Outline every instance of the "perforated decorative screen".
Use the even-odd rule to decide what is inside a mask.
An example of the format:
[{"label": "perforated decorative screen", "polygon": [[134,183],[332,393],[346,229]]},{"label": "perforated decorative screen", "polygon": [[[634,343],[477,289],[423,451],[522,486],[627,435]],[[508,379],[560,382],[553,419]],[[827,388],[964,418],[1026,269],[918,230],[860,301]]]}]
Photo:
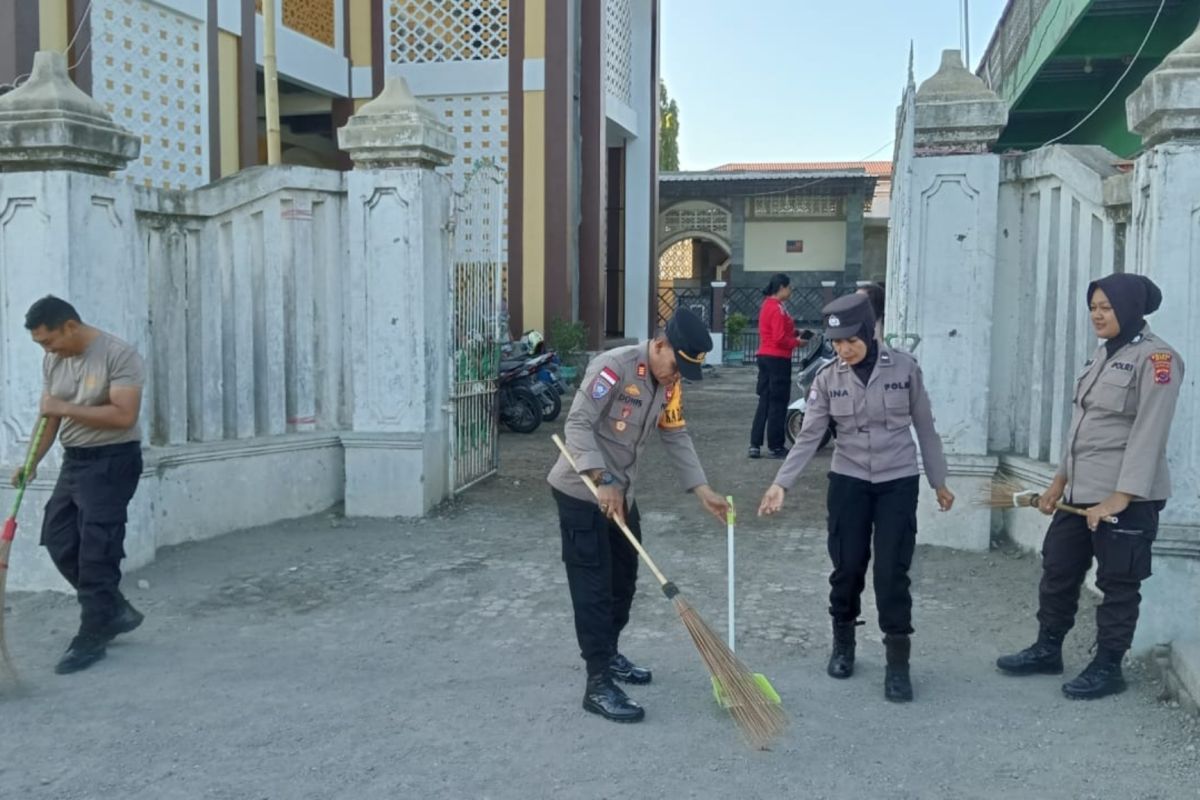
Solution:
[{"label": "perforated decorative screen", "polygon": [[389,63],[426,63],[502,59],[508,55],[508,0],[392,0],[386,6],[387,22],[385,43]]},{"label": "perforated decorative screen", "polygon": [[605,17],[605,85],[608,93],[628,105],[632,105],[632,17],[631,0],[606,0]]},{"label": "perforated decorative screen", "polygon": [[142,136],[141,156],[123,172],[129,179],[146,185],[174,189],[198,187],[208,181],[207,134],[208,121],[207,68],[204,23],[145,0],[95,0],[91,16],[93,32],[93,94],[117,123]]}]

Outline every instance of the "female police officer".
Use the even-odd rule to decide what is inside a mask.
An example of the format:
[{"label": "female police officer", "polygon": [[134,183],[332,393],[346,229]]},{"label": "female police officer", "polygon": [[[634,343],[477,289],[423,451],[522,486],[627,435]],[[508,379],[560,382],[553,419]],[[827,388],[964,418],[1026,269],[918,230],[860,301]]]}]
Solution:
[{"label": "female police officer", "polygon": [[909,428],[916,426],[925,472],[942,510],[949,510],[955,498],[945,485],[946,463],[919,368],[912,356],[890,349],[876,340],[874,315],[868,297],[855,294],[841,297],[826,306],[826,336],[832,340],[839,358],[818,372],[811,388],[803,429],[762,500],[759,514],[774,514],[782,508],[785,494],[814,455],[831,417],[838,427],[828,492],[828,548],[833,564],[830,599],[834,644],[827,671],[834,678],[849,678],[853,671],[856,622],[874,535],[874,583],[880,624],[887,653],[885,697],[893,702],[913,699],[908,667],[912,626],[908,571],[914,551],[919,480],[916,449]]},{"label": "female police officer", "polygon": [[[1115,273],[1088,285],[1087,298],[1093,329],[1103,341],[1076,381],[1072,416],[1061,465],[1050,489],[1041,496],[1040,509],[1053,515],[1057,501],[1065,495],[1069,503],[1088,507],[1087,519],[1058,511],[1048,528],[1043,545],[1043,571],[1039,591],[1039,636],[1035,645],[997,660],[998,669],[1013,675],[1062,673],[1062,640],[1074,624],[1081,585],[1095,555],[1098,564],[1096,585],[1104,595],[1096,614],[1098,648],[1095,658],[1081,674],[1061,687],[1069,698],[1090,699],[1124,691],[1121,659],[1132,642],[1139,610],[1141,582],[1151,575],[1151,544],[1157,533],[1159,513],[1171,491],[1165,449],[1185,367],[1176,351],[1150,331],[1143,317],[1159,308],[1162,293],[1146,276]],[[1116,515],[1118,522],[1110,525],[1102,519]]]}]

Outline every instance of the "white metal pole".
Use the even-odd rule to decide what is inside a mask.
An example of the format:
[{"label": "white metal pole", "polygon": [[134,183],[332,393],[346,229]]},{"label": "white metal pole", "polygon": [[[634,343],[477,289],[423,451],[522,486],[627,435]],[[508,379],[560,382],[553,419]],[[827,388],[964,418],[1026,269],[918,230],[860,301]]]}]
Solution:
[{"label": "white metal pole", "polygon": [[728,643],[731,651],[735,651],[735,556],[734,524],[735,514],[732,509],[732,496],[727,498],[731,508],[727,515],[727,531],[728,589],[727,593],[728,599]]}]

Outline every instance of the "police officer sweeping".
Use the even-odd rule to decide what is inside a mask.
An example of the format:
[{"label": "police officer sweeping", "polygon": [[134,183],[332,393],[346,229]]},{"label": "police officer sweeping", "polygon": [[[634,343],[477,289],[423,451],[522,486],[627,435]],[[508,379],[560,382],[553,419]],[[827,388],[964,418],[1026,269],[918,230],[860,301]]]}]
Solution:
[{"label": "police officer sweeping", "polygon": [[951,509],[955,497],[946,486],[947,467],[918,363],[910,355],[889,349],[875,338],[875,320],[868,296],[857,294],[840,297],[826,306],[826,337],[832,340],[839,359],[822,368],[814,378],[802,431],[760,504],[759,515],[777,513],[783,506],[785,495],[814,456],[831,418],[838,427],[828,490],[828,549],[833,565],[829,610],[832,618],[833,646],[827,669],[829,676],[845,680],[852,675],[855,656],[855,631],[867,569],[874,544],[874,588],[886,652],[885,698],[895,702],[910,701],[913,696],[909,670],[912,601],[908,572],[914,552],[919,484],[917,452],[909,427],[915,426],[926,476],[943,511]]},{"label": "police officer sweeping", "polygon": [[[1063,673],[1062,642],[1074,624],[1081,585],[1095,557],[1097,564],[1096,584],[1104,596],[1096,614],[1098,648],[1092,661],[1077,677],[1061,686],[1066,697],[1078,699],[1100,698],[1126,689],[1121,664],[1124,654],[1131,647],[1139,611],[1141,582],[1151,575],[1151,548],[1171,486],[1165,451],[1185,366],[1177,351],[1151,331],[1143,317],[1159,308],[1162,295],[1157,286],[1143,275],[1113,274],[1088,285],[1087,300],[1093,328],[1102,342],[1076,379],[1070,423],[1059,468],[1051,487],[1040,496],[1039,509],[1053,516],[1043,543],[1043,570],[1039,590],[1039,633],[1036,643],[1020,652],[998,658],[997,668],[1011,675]],[[1065,496],[1068,504],[1087,507],[1087,518],[1055,510],[1055,504]],[[1116,524],[1104,519],[1116,516]]]},{"label": "police officer sweeping", "polygon": [[[58,437],[65,455],[58,481],[46,506],[40,539],[58,570],[76,591],[82,614],[79,630],[55,670],[63,675],[85,669],[105,656],[107,643],[117,635],[130,632],[144,620],[119,590],[128,504],[136,490],[143,467],[138,423],[144,374],[142,359],[130,345],[103,331],[83,323],[73,305],[49,295],[33,304],[24,322],[33,340],[47,352],[44,361],[44,391],[39,412],[48,418],[46,429],[33,463],[35,468]],[[18,486],[23,478],[19,469],[12,482]]]},{"label": "police officer sweeping", "polygon": [[578,642],[588,673],[582,708],[616,722],[637,722],[644,718],[644,710],[615,685],[614,679],[633,684],[649,684],[652,671],[632,664],[618,649],[618,637],[628,621],[637,579],[638,554],[612,520],[622,518],[640,542],[641,536],[639,512],[634,495],[638,459],[649,436],[656,427],[686,491],[693,492],[705,508],[724,523],[728,505],[723,497],[710,488],[683,418],[681,376],[694,381],[702,379],[701,366],[713,343],[705,324],[692,313],[680,309],[668,323],[665,333],[648,342],[614,349],[594,357],[574,399],[565,424],[564,439],[581,473],[587,473],[599,488],[599,503],[565,458],[560,456],[548,477],[559,512],[563,559],[566,568]]}]

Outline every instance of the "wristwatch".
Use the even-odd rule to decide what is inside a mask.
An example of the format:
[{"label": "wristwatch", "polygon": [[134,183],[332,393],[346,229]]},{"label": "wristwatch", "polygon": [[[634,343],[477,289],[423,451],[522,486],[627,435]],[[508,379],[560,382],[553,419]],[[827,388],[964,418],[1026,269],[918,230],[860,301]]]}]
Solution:
[{"label": "wristwatch", "polygon": [[605,469],[601,474],[598,483],[601,486],[608,486],[616,483],[616,479],[614,475]]}]

